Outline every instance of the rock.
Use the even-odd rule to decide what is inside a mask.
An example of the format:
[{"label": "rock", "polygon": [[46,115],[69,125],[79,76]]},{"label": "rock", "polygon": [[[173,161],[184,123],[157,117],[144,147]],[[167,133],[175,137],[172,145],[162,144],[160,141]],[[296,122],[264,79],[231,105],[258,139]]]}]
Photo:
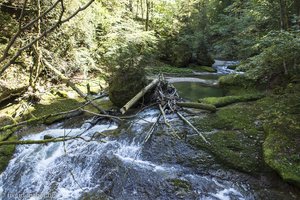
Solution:
[{"label": "rock", "polygon": [[109,97],[112,103],[117,106],[120,107],[124,106],[128,101],[136,95],[139,91],[145,87],[147,83],[145,74],[145,70],[143,68],[135,67],[123,67],[125,68],[121,68],[112,74],[111,78],[109,81]]},{"label": "rock", "polygon": [[55,137],[48,135],[44,135],[43,139],[45,140],[49,139],[53,139]]},{"label": "rock", "polygon": [[270,167],[277,171],[280,176],[286,181],[294,184],[300,187],[300,165],[299,146],[297,146],[297,141],[296,143],[295,138],[291,138],[289,133],[287,135],[288,130],[281,130],[278,128],[268,127],[264,127],[267,136],[263,145],[263,153],[265,161]]}]

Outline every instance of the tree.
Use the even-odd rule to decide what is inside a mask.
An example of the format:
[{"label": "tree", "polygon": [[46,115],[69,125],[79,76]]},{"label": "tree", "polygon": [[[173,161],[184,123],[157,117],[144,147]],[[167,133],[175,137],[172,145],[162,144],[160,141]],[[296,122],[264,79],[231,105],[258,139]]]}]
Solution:
[{"label": "tree", "polygon": [[[23,4],[21,13],[19,19],[19,29],[10,40],[7,45],[3,52],[2,56],[0,59],[0,64],[2,64],[0,71],[1,76],[11,65],[16,63],[16,61],[23,52],[37,44],[40,40],[44,38],[58,28],[63,24],[67,22],[76,16],[80,12],[84,10],[90,6],[95,0],[90,0],[80,7],[75,11],[67,16],[64,15],[68,14],[66,12],[65,4],[64,0],[57,0],[51,5],[42,12],[40,10],[40,4],[38,4],[38,15],[36,16],[23,26],[22,21],[24,17],[24,12],[27,6],[27,0],[25,0]],[[22,45],[16,51],[13,55],[10,54],[12,47],[17,45],[18,39],[27,31],[34,26],[40,24],[40,20],[45,19],[50,13],[58,10],[59,14],[55,22],[47,27],[46,26],[42,32],[39,27],[37,36],[30,40],[26,44]]]}]

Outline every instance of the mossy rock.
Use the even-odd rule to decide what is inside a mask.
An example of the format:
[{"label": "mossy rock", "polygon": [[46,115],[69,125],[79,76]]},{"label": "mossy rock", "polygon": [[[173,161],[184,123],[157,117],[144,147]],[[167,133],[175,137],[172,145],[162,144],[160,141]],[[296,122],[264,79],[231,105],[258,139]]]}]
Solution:
[{"label": "mossy rock", "polygon": [[[61,115],[50,117],[45,117],[50,115],[68,111],[75,109],[81,106],[83,101],[79,100],[63,98],[59,98],[52,101],[53,102],[41,103],[34,105],[34,109],[31,112],[27,117],[32,120],[33,123],[37,123],[38,122],[47,124],[51,124],[62,119],[65,119],[67,115]],[[34,116],[34,118],[31,117]],[[33,125],[35,125],[34,124],[30,124]],[[39,120],[36,119],[41,119]]]},{"label": "mossy rock", "polygon": [[125,68],[121,68],[112,74],[111,78],[109,82],[109,96],[111,101],[115,105],[119,107],[123,106],[131,99],[141,90],[147,85],[146,75],[144,70],[143,68],[135,67],[123,67]]},{"label": "mossy rock", "polygon": [[[5,146],[0,146],[0,173],[2,173],[6,168],[15,151],[15,149],[16,145],[3,145]],[[9,141],[16,141],[17,139],[17,137],[12,137],[7,140]]]},{"label": "mossy rock", "polygon": [[280,128],[266,126],[265,129],[267,136],[265,141],[263,145],[264,155],[265,162],[272,168],[277,171],[280,175],[285,181],[293,183],[299,187],[300,187],[300,148],[297,139],[299,139],[299,136],[295,138],[290,136],[292,135],[286,133],[290,130],[281,130]]},{"label": "mossy rock", "polygon": [[211,146],[203,142],[202,138],[198,137],[190,141],[194,145],[199,148],[206,149],[216,156],[217,159],[222,162],[231,167],[248,173],[260,171],[264,166],[264,162],[262,158],[262,143],[264,138],[264,134],[262,128],[256,125],[257,117],[262,110],[254,104],[238,104],[233,106],[229,106],[221,109],[215,114],[211,114],[201,119],[196,119],[194,122],[195,126],[200,130],[211,132],[210,134],[206,135],[207,139],[211,142]]},{"label": "mossy rock", "polygon": [[238,65],[231,65],[227,67],[228,69],[235,70],[237,69]]},{"label": "mossy rock", "polygon": [[248,133],[245,134],[243,131],[219,131],[208,136],[208,140],[212,143],[210,147],[203,143],[202,138],[197,138],[193,141],[191,143],[201,148],[205,148],[209,150],[214,155],[215,155],[218,160],[231,167],[248,173],[255,172],[259,171],[262,167],[264,165],[263,162],[260,145],[258,141],[255,137],[248,137]]},{"label": "mossy rock", "polygon": [[230,75],[223,76],[219,78],[219,83],[221,87],[237,87],[244,88],[253,87],[254,84],[252,80],[248,78],[244,75],[240,74],[228,74]]},{"label": "mossy rock", "polygon": [[177,191],[180,190],[182,190],[186,192],[190,191],[192,188],[191,184],[187,181],[182,179],[178,179],[178,178],[176,179],[170,179],[169,181]]}]

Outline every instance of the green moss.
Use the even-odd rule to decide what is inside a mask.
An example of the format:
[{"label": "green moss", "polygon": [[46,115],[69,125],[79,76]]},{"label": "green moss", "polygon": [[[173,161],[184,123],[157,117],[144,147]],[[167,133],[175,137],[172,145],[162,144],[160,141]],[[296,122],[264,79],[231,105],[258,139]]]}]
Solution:
[{"label": "green moss", "polygon": [[14,127],[10,125],[8,125],[4,127],[1,127],[0,134],[0,141],[2,141],[6,140],[11,137],[11,135],[15,132],[21,128],[19,127]]},{"label": "green moss", "polygon": [[[5,146],[0,146],[0,173],[2,173],[4,171],[13,155],[13,154],[15,150],[15,146],[17,145],[9,145]],[[17,137],[12,137],[7,140],[9,141],[13,141],[17,140]]]},{"label": "green moss", "polygon": [[172,185],[177,189],[175,190],[183,190],[187,192],[191,190],[192,186],[191,185],[188,181],[180,179],[173,179],[169,180]]},{"label": "green moss", "polygon": [[264,136],[264,134],[261,127],[255,125],[257,118],[261,111],[261,109],[254,104],[239,104],[227,107],[220,109],[216,114],[208,115],[202,119],[197,119],[195,122],[196,127],[200,130],[207,131],[215,131],[205,137],[212,143],[209,147],[200,137],[196,137],[195,139],[190,141],[193,144],[199,148],[204,148],[211,152],[221,161],[231,167],[247,172],[252,172],[259,171],[264,165],[262,157],[262,143]]},{"label": "green moss", "polygon": [[191,142],[201,148],[206,148],[214,154],[218,160],[226,164],[231,167],[242,171],[249,172],[255,172],[260,170],[263,165],[263,160],[262,160],[260,144],[258,140],[254,137],[250,137],[242,131],[219,131],[215,133],[208,136],[208,138],[211,143],[211,147],[210,147],[203,143],[202,139],[198,138]]},{"label": "green moss", "polygon": [[228,69],[235,70],[237,69],[238,65],[231,65],[227,67]]},{"label": "green moss", "polygon": [[189,67],[189,68],[195,71],[202,72],[213,72],[211,73],[217,72],[217,70],[211,67],[207,66],[193,66]]},{"label": "green moss", "polygon": [[[232,167],[243,171],[250,172],[261,170],[265,170],[264,166],[267,164],[281,175],[283,179],[299,186],[300,181],[300,158],[299,154],[300,150],[300,106],[299,102],[300,94],[300,84],[290,84],[279,93],[276,92],[254,102],[249,103],[240,103],[222,108],[218,109],[218,113],[210,114],[203,118],[199,119],[195,119],[194,123],[198,129],[204,132],[212,132],[206,135],[207,139],[211,142],[211,146],[206,145],[201,138],[197,137],[190,142],[199,148],[206,149],[211,152],[221,161]],[[231,88],[230,92],[239,96],[250,93],[248,88],[244,91],[240,88],[236,87],[233,91]],[[208,98],[213,104],[217,103],[220,99],[212,99]],[[250,90],[255,94],[255,88]]]},{"label": "green moss", "polygon": [[267,137],[263,145],[265,162],[271,167],[277,171],[284,180],[290,182],[294,183],[300,187],[300,156],[299,154],[300,150],[299,145],[295,139],[296,138],[290,138],[288,133],[287,135],[288,130],[283,131],[277,128],[266,127],[265,129],[267,133]]},{"label": "green moss", "polygon": [[197,66],[193,65],[187,68],[171,67],[173,66],[164,65],[166,66],[156,67],[150,67],[146,69],[148,73],[153,74],[165,73],[170,74],[175,74],[186,75],[191,74],[194,72],[192,71],[205,72],[216,72],[216,70],[214,68],[206,66]]},{"label": "green moss", "polygon": [[34,123],[40,120],[37,119],[41,119],[43,123],[50,124],[56,121],[58,121],[66,117],[64,116],[66,115],[61,115],[50,117],[45,117],[47,116],[58,113],[72,110],[77,108],[81,106],[82,105],[82,101],[73,99],[59,98],[60,99],[56,99],[51,102],[43,104],[37,104],[35,105],[33,111],[29,114],[35,118],[32,118],[32,122]]},{"label": "green moss", "polygon": [[229,105],[234,103],[241,102],[245,102],[257,100],[263,97],[265,95],[261,94],[246,94],[248,95],[234,96],[216,97],[209,97],[201,99],[199,99],[199,101],[200,103],[211,104],[217,107],[221,107]]},{"label": "green moss", "polygon": [[[112,102],[108,99],[102,100],[104,99],[98,99],[100,100],[95,100],[94,103],[95,103],[101,107],[101,108],[105,110],[109,110],[113,108],[114,108],[114,106]],[[86,109],[94,112],[98,112],[98,111],[95,107],[91,105],[88,105],[84,108]]]}]

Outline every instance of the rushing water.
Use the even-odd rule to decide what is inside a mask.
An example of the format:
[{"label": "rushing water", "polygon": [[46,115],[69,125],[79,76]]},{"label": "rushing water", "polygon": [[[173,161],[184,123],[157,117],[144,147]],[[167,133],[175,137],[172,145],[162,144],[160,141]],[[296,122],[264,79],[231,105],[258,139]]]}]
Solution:
[{"label": "rushing water", "polygon": [[[138,114],[135,118],[119,126],[115,124],[104,121],[92,126],[93,119],[77,124],[78,120],[72,119],[68,122],[51,127],[39,133],[25,136],[23,140],[37,140],[42,139],[46,136],[58,137],[79,135],[84,139],[71,140],[64,143],[57,143],[26,145],[18,145],[13,158],[5,170],[0,176],[0,200],[12,200],[27,199],[31,200],[48,199],[62,199],[73,200],[82,199],[128,199],[133,200],[164,199],[238,200],[275,199],[279,196],[284,196],[288,199],[297,199],[297,196],[289,191],[283,195],[284,190],[278,188],[278,180],[259,175],[255,176],[248,175],[225,167],[208,152],[196,149],[183,140],[174,138],[170,135],[171,131],[164,126],[158,126],[150,140],[146,143],[143,142],[151,126],[157,119],[159,111],[150,108]],[[187,127],[175,115],[167,115],[168,119],[175,129],[188,134],[195,134]],[[72,124],[72,120],[76,128],[67,126],[64,124]],[[87,142],[93,135],[95,140]]]},{"label": "rushing water", "polygon": [[[184,156],[190,159],[196,157],[211,160],[211,156],[203,152],[197,152],[184,143],[176,140],[177,146],[174,150],[164,142],[172,143],[169,136],[160,137],[166,141],[159,141],[151,147],[141,144],[149,127],[157,118],[157,111],[150,109],[140,114],[133,124],[120,129],[116,125],[104,123],[94,126],[89,130],[90,123],[85,123],[79,128],[65,128],[59,127],[46,130],[40,133],[27,136],[22,139],[41,140],[45,135],[55,137],[80,135],[86,139],[95,134],[110,130],[118,129],[122,134],[118,137],[108,137],[89,142],[82,140],[74,140],[63,143],[53,143],[41,145],[19,145],[5,172],[0,175],[0,197],[7,200],[20,199],[44,199],[48,198],[59,199],[79,199],[88,194],[117,199],[152,199],[162,197],[159,199],[170,199],[182,196],[191,199],[203,197],[210,199],[214,197],[224,199],[231,197],[242,200],[248,192],[242,185],[206,175],[199,174],[190,167],[176,163],[178,158]],[[185,182],[189,188],[194,188],[190,191],[175,191],[177,181]],[[191,155],[172,155],[183,149]],[[161,160],[161,155],[174,161]],[[159,145],[167,145],[163,148],[164,152],[155,152],[163,149]]]}]

